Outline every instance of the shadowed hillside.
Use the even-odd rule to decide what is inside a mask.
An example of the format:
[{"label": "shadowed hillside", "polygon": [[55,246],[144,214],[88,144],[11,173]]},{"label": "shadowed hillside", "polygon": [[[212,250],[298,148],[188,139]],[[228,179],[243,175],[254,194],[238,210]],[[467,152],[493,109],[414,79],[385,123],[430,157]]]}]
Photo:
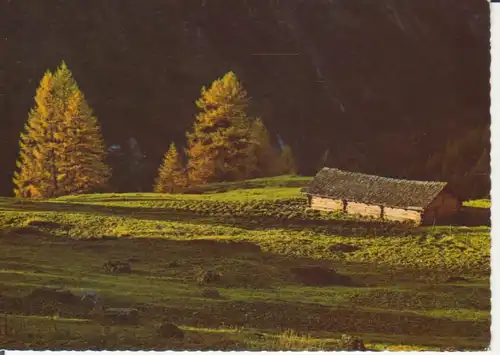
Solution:
[{"label": "shadowed hillside", "polygon": [[462,136],[472,127],[489,125],[489,103],[488,2],[480,0],[401,1],[299,0],[228,1],[216,0],[123,1],[113,0],[92,3],[60,1],[23,1],[1,0],[0,5],[1,40],[0,45],[0,148],[1,194],[11,194],[10,174],[15,167],[18,137],[33,101],[34,92],[44,72],[66,60],[102,125],[107,144],[122,143],[134,135],[149,159],[145,189],[149,186],[160,159],[172,140],[184,144],[184,131],[192,124],[199,89],[230,70],[236,71],[253,99],[253,108],[264,120],[274,137],[279,133],[295,150],[300,171],[311,174],[317,167],[321,154],[330,147],[330,166],[387,175],[406,176],[413,166],[422,166],[433,152],[444,149],[445,140]]}]

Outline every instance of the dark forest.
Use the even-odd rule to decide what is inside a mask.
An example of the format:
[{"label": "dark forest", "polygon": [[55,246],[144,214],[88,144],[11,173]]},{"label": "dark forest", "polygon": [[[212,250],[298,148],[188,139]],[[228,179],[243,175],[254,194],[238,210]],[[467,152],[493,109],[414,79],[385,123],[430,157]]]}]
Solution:
[{"label": "dark forest", "polygon": [[[293,148],[300,174],[312,175],[324,164],[342,169],[402,178],[449,180],[464,197],[486,197],[489,193],[490,146],[489,83],[489,3],[482,0],[397,1],[297,0],[224,1],[220,0],[76,1],[32,1],[0,0],[0,195],[12,196],[12,177],[18,152],[19,135],[28,117],[36,89],[45,71],[56,67],[64,59],[101,124],[106,146],[125,145],[133,137],[145,156],[143,168],[137,176],[123,176],[119,189],[129,191],[150,191],[160,160],[172,141],[181,146],[197,112],[195,102],[202,88],[231,70],[238,75],[252,99],[252,114],[262,118],[277,145],[278,137]],[[119,162],[114,161],[115,174],[120,174]]]}]

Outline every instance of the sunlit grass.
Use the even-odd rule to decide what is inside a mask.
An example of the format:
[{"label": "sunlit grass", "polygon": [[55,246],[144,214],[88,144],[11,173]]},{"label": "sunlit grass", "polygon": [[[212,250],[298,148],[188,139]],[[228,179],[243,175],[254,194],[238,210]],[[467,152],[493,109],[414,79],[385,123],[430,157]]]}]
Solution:
[{"label": "sunlit grass", "polygon": [[481,199],[477,200],[470,200],[463,203],[466,206],[480,208],[491,208],[491,200],[487,199]]},{"label": "sunlit grass", "polygon": [[[309,178],[280,177],[230,184],[213,184],[200,194],[173,195],[165,194],[111,194],[72,196],[46,201],[0,200],[0,276],[3,286],[0,295],[23,298],[35,287],[66,287],[78,296],[88,289],[99,292],[107,306],[122,305],[141,308],[141,326],[114,326],[105,328],[93,321],[84,322],[63,317],[58,319],[13,314],[8,317],[17,331],[8,340],[21,346],[47,344],[80,349],[87,344],[94,346],[137,348],[288,350],[335,350],[342,333],[360,335],[372,349],[405,350],[431,350],[449,346],[476,349],[487,345],[489,337],[490,228],[445,226],[405,228],[354,221],[334,214],[305,213],[305,199],[298,190]],[[292,275],[291,267],[317,265],[332,268],[356,281],[353,285],[304,286]],[[217,288],[221,299],[208,299],[201,294],[204,286],[197,283],[197,274],[204,270],[215,270],[222,275],[221,281],[207,287]],[[184,341],[160,339],[156,334],[156,328],[163,319],[177,324],[188,334]],[[109,260],[131,260],[131,274],[110,275],[103,272],[102,265]],[[462,277],[465,281],[448,281],[450,277]],[[342,251],[337,245],[350,246],[350,251]],[[0,308],[0,315],[11,311]]]}]

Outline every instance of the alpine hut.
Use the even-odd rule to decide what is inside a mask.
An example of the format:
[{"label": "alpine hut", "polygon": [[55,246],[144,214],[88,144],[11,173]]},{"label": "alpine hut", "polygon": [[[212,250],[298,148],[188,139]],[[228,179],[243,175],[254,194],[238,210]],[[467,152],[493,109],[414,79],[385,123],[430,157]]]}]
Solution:
[{"label": "alpine hut", "polygon": [[331,211],[342,211],[349,214],[355,214],[393,221],[411,221],[417,224],[437,224],[450,221],[459,212],[462,202],[451,190],[446,182],[417,181],[397,179],[340,170],[332,168],[323,168],[317,174],[309,185],[303,188],[301,192],[307,195],[309,208],[316,210]]}]

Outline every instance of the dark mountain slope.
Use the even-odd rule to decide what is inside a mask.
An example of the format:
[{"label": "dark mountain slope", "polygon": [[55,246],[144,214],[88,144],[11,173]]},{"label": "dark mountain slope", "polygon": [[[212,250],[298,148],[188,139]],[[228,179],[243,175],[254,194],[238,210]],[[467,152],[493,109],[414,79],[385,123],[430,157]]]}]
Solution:
[{"label": "dark mountain slope", "polygon": [[[0,169],[3,177],[14,170],[18,136],[26,120],[36,87],[45,70],[56,66],[65,59],[101,122],[108,145],[135,136],[155,169],[171,140],[184,144],[184,133],[192,123],[200,88],[232,69],[241,78],[253,99],[255,113],[261,116],[274,135],[278,133],[294,148],[302,173],[314,173],[323,150],[331,148],[330,165],[374,173],[405,176],[417,166],[424,166],[431,153],[442,149],[448,139],[464,135],[470,128],[489,125],[489,4],[482,0],[397,1],[299,0],[225,1],[221,0],[75,1],[31,1],[1,0],[0,5],[0,139],[1,148]],[[8,177],[0,181],[0,192],[7,195],[12,190]]]}]

